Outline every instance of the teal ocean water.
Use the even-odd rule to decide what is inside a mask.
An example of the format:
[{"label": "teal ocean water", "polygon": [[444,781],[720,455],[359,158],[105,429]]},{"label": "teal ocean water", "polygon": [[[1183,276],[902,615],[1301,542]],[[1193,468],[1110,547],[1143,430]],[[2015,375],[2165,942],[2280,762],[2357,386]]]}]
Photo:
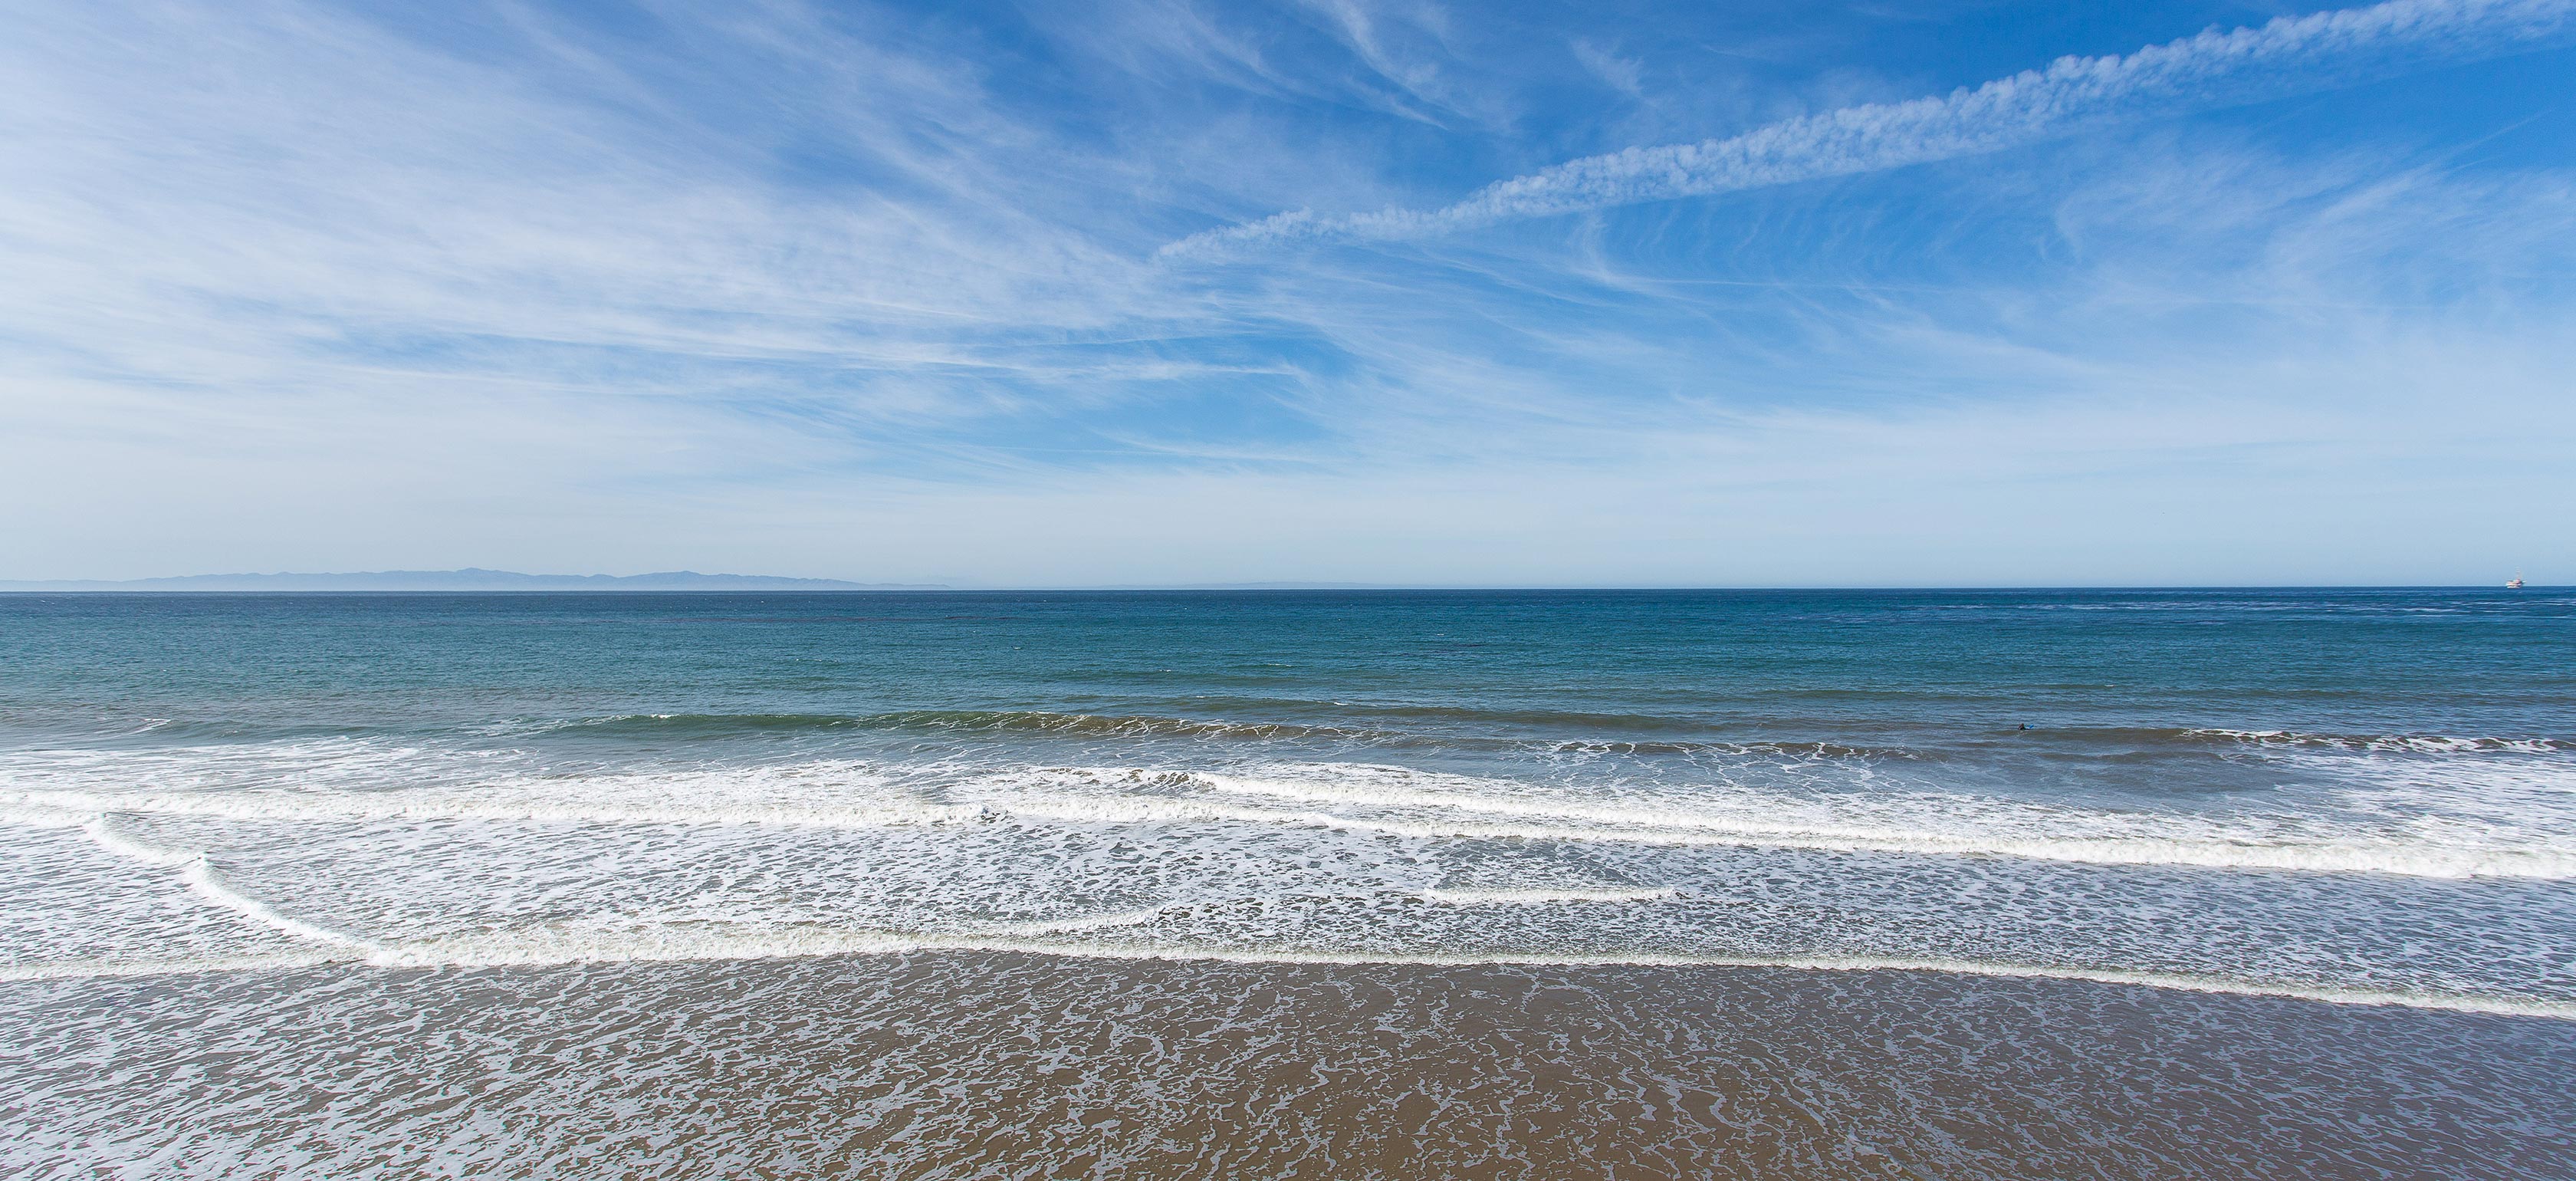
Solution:
[{"label": "teal ocean water", "polygon": [[[668,982],[669,973],[943,955],[1078,965],[1061,971],[1264,970],[1760,972],[1766,989],[1904,978],[2419,1022],[2489,1020],[2506,1046],[2570,1048],[2576,1016],[2576,597],[2557,590],[2553,591],[1317,592],[454,595],[16,595],[0,603],[0,976],[62,1010],[16,1040],[69,1052],[118,1028],[99,991],[147,986],[252,1010],[426,971],[519,982],[610,970]],[[78,1084],[17,1079],[70,1137],[19,1159],[69,1170],[97,1164],[78,1142],[173,1153],[128,1101],[204,1099],[133,1063]],[[2576,1110],[2563,1072],[2505,1081],[2489,1128],[2538,1173],[2574,1158],[2538,1127]]]}]

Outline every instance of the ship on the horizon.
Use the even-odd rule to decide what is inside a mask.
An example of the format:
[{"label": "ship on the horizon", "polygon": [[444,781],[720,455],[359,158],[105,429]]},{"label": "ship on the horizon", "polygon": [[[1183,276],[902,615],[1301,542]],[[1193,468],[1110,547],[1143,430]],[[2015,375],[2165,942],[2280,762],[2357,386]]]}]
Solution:
[{"label": "ship on the horizon", "polygon": [[2519,590],[2525,588],[2525,581],[2522,572],[2518,571],[2516,575],[2505,584],[2505,588],[2509,590]]}]

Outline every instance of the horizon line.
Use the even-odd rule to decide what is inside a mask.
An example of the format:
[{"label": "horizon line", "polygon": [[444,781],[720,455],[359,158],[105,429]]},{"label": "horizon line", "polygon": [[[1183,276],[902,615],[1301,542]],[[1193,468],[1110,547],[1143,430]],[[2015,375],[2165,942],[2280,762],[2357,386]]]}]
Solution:
[{"label": "horizon line", "polygon": [[324,588],[224,588],[45,585],[42,580],[22,580],[41,585],[0,585],[0,595],[205,595],[266,596],[363,595],[594,595],[839,594],[912,595],[999,593],[1161,593],[1165,592],[1250,593],[1492,592],[1497,593],[1855,592],[2128,591],[2215,591],[2294,590],[2351,591],[2439,590],[2548,591],[2570,588],[2541,583],[2514,588],[2498,583],[2077,583],[1682,584],[1246,583],[949,585],[917,584],[860,584],[844,587],[742,587]]}]

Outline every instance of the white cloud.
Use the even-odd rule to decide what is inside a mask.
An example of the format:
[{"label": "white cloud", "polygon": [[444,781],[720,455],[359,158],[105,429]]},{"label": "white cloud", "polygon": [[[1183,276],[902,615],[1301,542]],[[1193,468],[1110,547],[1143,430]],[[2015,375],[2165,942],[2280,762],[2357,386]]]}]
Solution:
[{"label": "white cloud", "polygon": [[1302,239],[1391,240],[1439,234],[1510,221],[1854,174],[2000,150],[2078,131],[2107,119],[2151,112],[2175,113],[2298,93],[2347,80],[2392,53],[2409,63],[2464,60],[2541,45],[2566,36],[2576,12],[2571,0],[2393,0],[2376,6],[2277,19],[2256,29],[2216,30],[2120,56],[2061,58],[2050,65],[1937,97],[1851,107],[1771,125],[1730,138],[1624,151],[1581,159],[1488,186],[1456,204],[1428,211],[1400,209],[1336,216],[1300,210],[1185,237],[1161,249],[1166,259],[1210,258]]},{"label": "white cloud", "polygon": [[1572,43],[1571,51],[1584,68],[1612,89],[1631,98],[1643,97],[1642,67],[1639,62],[1598,46],[1587,40],[1577,39]]},{"label": "white cloud", "polygon": [[[2475,558],[2576,509],[2540,476],[2576,439],[2553,375],[2576,368],[2571,291],[2539,288],[2576,267],[2576,198],[2547,155],[2471,170],[2356,128],[2335,148],[2233,139],[2207,126],[2086,141],[1965,176],[1929,171],[1873,193],[1775,193],[1730,211],[1688,204],[1559,233],[1428,242],[1399,254],[1331,250],[1230,270],[1152,265],[1179,207],[1335,190],[1380,203],[1437,175],[1367,141],[1449,142],[1354,97],[1378,67],[1316,25],[1233,11],[1130,63],[1066,53],[1090,90],[1019,92],[994,64],[918,30],[847,24],[865,10],[663,6],[664,42],[586,36],[529,7],[517,28],[459,47],[317,4],[164,5],[137,27],[86,4],[39,5],[0,48],[0,498],[14,505],[0,577],[133,576],[244,568],[717,568],[909,581],[948,575],[996,583],[1306,580],[1529,582],[2140,580],[2211,545],[2207,577],[2373,577]],[[2432,549],[2332,549],[2372,516],[2410,528],[2465,518]],[[1438,28],[1370,15],[1388,69],[1440,49]],[[1434,82],[1484,85],[1469,27]],[[2477,29],[2371,45],[2493,44],[2499,7]],[[2475,514],[2485,467],[2513,486]],[[2225,520],[2227,505],[2277,503],[2274,516]],[[1209,94],[1252,110],[1211,120]]]}]

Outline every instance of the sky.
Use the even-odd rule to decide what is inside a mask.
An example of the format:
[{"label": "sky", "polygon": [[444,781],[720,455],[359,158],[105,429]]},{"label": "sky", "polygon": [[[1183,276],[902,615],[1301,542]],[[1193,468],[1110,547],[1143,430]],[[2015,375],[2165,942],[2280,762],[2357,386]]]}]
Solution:
[{"label": "sky", "polygon": [[687,569],[992,587],[1301,581],[1481,586],[2485,584],[2576,579],[2576,0],[2407,0],[2337,10],[2250,3],[1433,3],[1428,0],[873,4],[785,0],[339,4],[276,0],[28,0],[0,49],[0,580],[467,567],[578,573]]}]

